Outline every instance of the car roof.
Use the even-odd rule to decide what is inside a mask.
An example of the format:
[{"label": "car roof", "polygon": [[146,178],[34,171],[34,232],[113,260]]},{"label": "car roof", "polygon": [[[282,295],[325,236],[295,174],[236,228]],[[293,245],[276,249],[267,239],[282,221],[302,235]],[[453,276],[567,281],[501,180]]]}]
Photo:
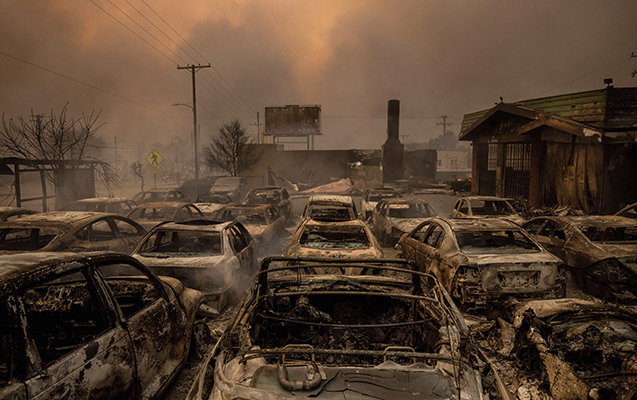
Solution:
[{"label": "car roof", "polygon": [[554,219],[561,219],[576,226],[610,227],[637,227],[637,221],[630,218],[611,215],[595,215],[593,216],[575,216],[553,217]]},{"label": "car roof", "polygon": [[136,206],[135,209],[150,208],[160,208],[179,207],[185,205],[192,205],[192,203],[184,202],[148,202]]},{"label": "car roof", "polygon": [[496,230],[504,229],[511,230],[521,230],[521,227],[515,223],[502,218],[490,218],[471,219],[462,219],[440,218],[431,218],[435,220],[443,221],[454,231],[473,231]]},{"label": "car roof", "polygon": [[127,202],[135,202],[131,199],[130,199],[122,197],[96,197],[92,198],[86,198],[78,200],[72,203],[99,203],[103,202],[106,203]]},{"label": "car roof", "polygon": [[505,198],[493,196],[466,196],[468,197],[463,197],[458,200],[460,200],[464,199],[470,201],[510,201],[513,199],[509,198]]},{"label": "car roof", "polygon": [[406,198],[387,198],[385,199],[381,199],[380,202],[384,202],[388,204],[431,204],[426,200],[422,199]]},{"label": "car roof", "polygon": [[249,193],[252,193],[264,191],[279,191],[283,189],[283,187],[277,186],[267,186],[263,187],[257,187],[250,190]]},{"label": "car roof", "polygon": [[267,204],[226,204],[219,208],[218,210],[255,210],[262,211],[270,208],[274,208],[271,205]]},{"label": "car roof", "polygon": [[171,221],[163,223],[153,227],[149,233],[158,230],[168,230],[197,231],[220,232],[235,222],[233,221],[221,222],[210,220],[197,219],[181,222],[175,222]]},{"label": "car roof", "polygon": [[68,227],[66,228],[81,222],[86,222],[107,216],[123,217],[121,215],[112,213],[75,211],[52,211],[22,216],[19,220],[10,221],[3,223],[2,227],[26,226],[30,225],[41,226],[60,227],[58,228]]},{"label": "car roof", "polygon": [[331,202],[347,204],[353,203],[353,200],[351,196],[339,195],[313,195],[308,199],[308,203],[319,202]]},{"label": "car roof", "polygon": [[97,252],[76,253],[72,252],[35,252],[15,254],[0,255],[0,295],[4,295],[14,290],[29,284],[52,272],[63,272],[77,268],[78,263],[82,264],[85,263],[111,259],[116,260],[126,259],[131,260],[137,264],[131,257],[118,253],[101,251]]},{"label": "car roof", "polygon": [[306,219],[301,224],[305,226],[309,226],[313,225],[318,226],[326,226],[330,225],[339,226],[360,226],[366,228],[368,227],[363,221],[358,219],[343,221],[319,221],[312,219]]}]

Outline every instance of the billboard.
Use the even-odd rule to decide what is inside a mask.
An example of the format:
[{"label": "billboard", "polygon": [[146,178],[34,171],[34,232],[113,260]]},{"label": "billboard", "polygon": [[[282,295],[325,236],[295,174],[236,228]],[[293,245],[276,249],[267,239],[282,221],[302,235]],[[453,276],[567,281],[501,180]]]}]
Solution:
[{"label": "billboard", "polygon": [[290,136],[305,136],[321,133],[321,105],[306,106],[292,105],[277,107],[265,107],[265,135]]}]

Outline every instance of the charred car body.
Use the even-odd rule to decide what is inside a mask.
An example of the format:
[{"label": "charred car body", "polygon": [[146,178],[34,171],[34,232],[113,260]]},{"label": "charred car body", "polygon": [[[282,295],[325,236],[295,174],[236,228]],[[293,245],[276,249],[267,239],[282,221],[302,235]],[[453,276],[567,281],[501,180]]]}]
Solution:
[{"label": "charred car body", "polygon": [[267,204],[271,205],[283,216],[288,220],[292,217],[292,203],[289,194],[285,188],[276,186],[269,186],[265,187],[262,187],[251,189],[246,196],[245,204]]},{"label": "charred car body", "polygon": [[0,225],[0,252],[15,251],[72,251],[77,252],[107,250],[130,253],[146,233],[142,226],[127,218],[117,214],[90,212],[47,212],[24,216],[16,220],[6,222]]},{"label": "charred car body", "polygon": [[245,195],[248,190],[248,182],[245,177],[227,176],[218,178],[208,192],[211,194],[223,194],[228,196],[233,199],[236,203],[240,203],[244,199]]},{"label": "charred car body", "polygon": [[319,221],[344,221],[353,220],[358,218],[355,204],[351,196],[329,195],[314,195],[309,198],[301,216],[301,220],[312,219]]},{"label": "charred car body", "polygon": [[580,285],[587,291],[596,296],[618,300],[637,301],[637,220],[615,216],[587,216],[583,217],[535,217],[523,225],[546,249],[562,259]]},{"label": "charred car body", "polygon": [[124,198],[98,197],[96,198],[89,198],[78,200],[68,204],[61,209],[61,211],[83,211],[102,212],[115,213],[121,215],[127,215],[137,206],[136,202],[130,199]]},{"label": "charred car body", "polygon": [[427,201],[416,199],[391,198],[393,199],[383,199],[378,202],[372,214],[371,220],[373,232],[385,246],[392,246],[396,244],[402,235],[412,230],[426,218],[433,217],[437,215]]},{"label": "charred car body", "polygon": [[311,220],[305,220],[298,227],[287,246],[285,255],[289,257],[321,257],[344,258],[382,258],[384,254],[379,244],[372,233],[363,221],[357,220],[338,222],[326,222]]},{"label": "charred car body", "polygon": [[147,229],[149,229],[161,222],[166,221],[174,221],[178,222],[187,221],[193,219],[204,219],[205,215],[192,203],[172,202],[149,202],[141,204],[133,209],[127,216],[129,218],[135,221]]},{"label": "charred car body", "polygon": [[250,233],[251,236],[258,242],[258,246],[262,247],[278,238],[285,230],[285,217],[281,216],[273,206],[264,204],[245,204],[241,205],[227,205],[220,208],[211,215],[211,219],[218,221],[231,221],[235,220],[241,222]]},{"label": "charred car body", "polygon": [[[401,260],[347,260],[303,259],[304,263],[314,263],[318,270],[328,270],[332,267],[375,269],[374,274],[352,276],[340,275],[302,274],[302,267],[289,266],[290,258],[265,258],[260,273],[246,292],[231,323],[209,358],[215,358],[214,385],[210,399],[292,399],[297,396],[331,399],[358,398],[394,399],[406,396],[442,399],[482,399],[486,393],[466,324],[451,299],[434,277],[417,271],[417,265]],[[191,389],[191,396],[202,395],[203,383],[201,378]],[[490,388],[490,392],[497,396],[497,390]]]},{"label": "charred car body", "polygon": [[241,293],[256,271],[255,249],[251,236],[240,222],[219,223],[207,220],[194,220],[186,222],[170,222],[162,223],[154,227],[131,254],[155,273],[176,278],[189,287],[199,290],[204,293],[208,305],[220,311],[224,308],[232,292]]},{"label": "charred car body", "polygon": [[129,256],[112,253],[33,253],[0,256],[0,311],[2,323],[0,329],[0,399],[87,399],[157,399],[179,371],[187,358],[195,315],[203,297],[199,292],[186,288],[178,281],[169,277],[162,281]]},{"label": "charred car body", "polygon": [[38,211],[23,208],[19,207],[0,207],[0,223],[10,220],[13,220],[19,218],[24,215],[36,214]]},{"label": "charred car body", "polygon": [[370,218],[378,202],[383,199],[396,198],[401,198],[403,197],[401,193],[392,188],[376,188],[372,189],[367,189],[364,193],[360,203],[360,211],[362,216],[365,221]]},{"label": "charred car body", "polygon": [[637,392],[637,307],[566,298],[555,300],[537,300],[519,304],[516,308],[513,324],[517,332],[516,346],[518,359],[526,361],[520,364],[535,372],[534,368],[540,367],[543,386],[550,391],[551,398],[555,400],[620,399],[636,399]]},{"label": "charred car body", "polygon": [[144,203],[151,202],[191,202],[190,198],[178,189],[152,189],[137,193],[133,198],[137,205]]},{"label": "charred car body", "polygon": [[508,297],[525,298],[553,298],[563,296],[565,288],[565,279],[561,271],[561,261],[543,248],[527,233],[516,224],[505,220],[495,219],[453,219],[431,218],[400,239],[403,257],[417,262],[423,270],[436,276],[453,297],[461,303],[482,307],[495,305],[489,300],[497,300]]},{"label": "charred car body", "polygon": [[471,196],[458,199],[455,204],[449,218],[482,218],[486,217],[491,218],[495,217],[505,219],[520,224],[524,223],[524,218],[520,216],[509,202],[508,199],[489,196]]}]

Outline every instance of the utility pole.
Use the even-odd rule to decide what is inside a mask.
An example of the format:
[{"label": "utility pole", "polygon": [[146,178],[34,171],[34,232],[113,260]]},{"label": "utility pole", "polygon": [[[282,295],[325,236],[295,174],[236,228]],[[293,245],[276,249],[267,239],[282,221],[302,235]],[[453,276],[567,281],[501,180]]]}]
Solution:
[{"label": "utility pole", "polygon": [[257,124],[251,123],[250,126],[256,126],[257,128],[257,144],[261,144],[263,143],[261,134],[260,127],[263,125],[260,123],[259,112],[257,112]]},{"label": "utility pole", "polygon": [[194,156],[195,178],[197,181],[199,178],[199,165],[198,142],[197,115],[196,108],[196,86],[195,75],[198,70],[202,68],[209,68],[211,64],[205,65],[196,65],[188,65],[184,67],[177,66],[177,69],[190,69],[192,76],[192,83],[193,103],[192,107],[193,113],[193,125],[194,141],[193,139],[194,147]]},{"label": "utility pole", "polygon": [[436,125],[442,125],[443,127],[443,135],[446,134],[446,127],[452,125],[452,123],[450,122],[448,123],[446,122],[447,118],[452,118],[451,116],[444,115],[437,117],[440,118],[444,121],[440,123],[436,123]]}]

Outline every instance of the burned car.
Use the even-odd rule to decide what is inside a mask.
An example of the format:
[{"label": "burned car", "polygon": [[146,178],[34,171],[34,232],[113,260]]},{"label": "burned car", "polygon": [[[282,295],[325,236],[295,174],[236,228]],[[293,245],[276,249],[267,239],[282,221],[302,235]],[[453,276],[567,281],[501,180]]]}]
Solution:
[{"label": "burned car", "polygon": [[229,204],[235,204],[231,198],[224,194],[205,194],[197,197],[197,200],[194,204],[204,215],[207,218],[211,218],[212,214],[213,213],[224,205]]},{"label": "burned car", "polygon": [[98,197],[96,198],[87,198],[78,200],[70,203],[63,207],[60,211],[83,211],[104,212],[115,213],[121,215],[128,215],[137,205],[134,200],[124,198]]},{"label": "burned car", "polygon": [[524,218],[518,214],[509,201],[510,199],[488,196],[469,196],[457,200],[451,213],[449,218],[482,218],[486,217],[491,218],[495,217],[505,219],[520,224],[524,223]]},{"label": "burned car", "polygon": [[285,230],[285,218],[279,214],[273,206],[262,204],[244,204],[242,205],[227,205],[212,213],[211,218],[216,221],[231,221],[235,220],[242,223],[258,243],[258,247],[262,247],[267,244],[270,243],[282,235]]},{"label": "burned car", "polygon": [[238,203],[239,203],[244,199],[245,195],[249,188],[247,178],[235,176],[225,176],[217,179],[209,191],[210,194],[223,194],[228,196]]},{"label": "burned car", "polygon": [[292,217],[292,204],[288,192],[285,188],[276,186],[268,186],[266,187],[260,187],[251,189],[246,196],[245,204],[267,204],[271,205],[282,215],[288,220]]},{"label": "burned car", "polygon": [[425,272],[435,275],[454,298],[466,307],[487,308],[498,307],[497,300],[508,298],[548,298],[563,297],[565,288],[565,279],[561,269],[562,261],[547,251],[525,231],[516,224],[509,221],[494,218],[474,219],[446,219],[437,217],[428,219],[412,231],[401,238],[399,244],[404,258],[416,261]]},{"label": "burned car", "polygon": [[549,390],[551,398],[555,400],[592,399],[637,399],[637,308],[633,306],[619,305],[568,298],[556,300],[537,300],[519,304],[515,311],[513,325],[516,330],[516,356],[520,361],[526,372],[541,377],[543,386]]},{"label": "burned car", "polygon": [[301,220],[312,219],[319,221],[343,221],[354,220],[358,218],[356,207],[354,202],[351,196],[331,195],[314,195],[309,198],[306,204],[303,212],[301,216]]},{"label": "burned car", "polygon": [[[496,380],[493,375],[483,379],[491,365],[479,362],[465,322],[447,293],[433,276],[419,272],[414,264],[403,260],[357,260],[303,259],[305,265],[313,263],[318,271],[333,268],[371,268],[377,272],[367,275],[303,274],[303,267],[290,266],[291,257],[264,258],[258,277],[247,290],[229,326],[209,356],[209,360],[214,359],[214,384],[209,399],[291,399],[296,397],[326,399],[372,398],[379,399],[413,398],[432,399],[469,399],[498,398],[498,389],[487,383]],[[189,399],[205,398],[205,365],[190,392]]]},{"label": "burned car", "polygon": [[178,189],[152,189],[150,190],[142,191],[136,194],[133,199],[138,205],[143,203],[154,202],[191,202],[190,198]]},{"label": "burned car", "polygon": [[70,251],[77,252],[107,250],[130,253],[146,233],[145,229],[134,221],[117,214],[90,212],[64,212],[59,211],[27,215],[13,221],[8,221],[0,224],[0,252],[61,251]]},{"label": "burned car", "polygon": [[581,287],[594,296],[618,300],[632,301],[637,300],[637,220],[615,216],[590,216],[570,217],[535,217],[522,226],[530,233],[550,252],[562,259],[577,282]]},{"label": "burned car", "polygon": [[179,222],[194,219],[205,219],[205,215],[192,203],[172,202],[159,202],[155,203],[150,202],[141,204],[133,209],[127,216],[129,218],[137,222],[148,230],[162,221],[175,221]]},{"label": "burned car", "polygon": [[383,245],[388,246],[392,246],[396,244],[402,235],[412,230],[426,218],[437,216],[436,212],[432,208],[427,201],[416,199],[392,198],[380,200],[377,204],[371,218],[373,232]]},{"label": "burned car", "polygon": [[195,315],[203,298],[201,293],[184,287],[179,281],[171,278],[160,279],[131,257],[114,253],[54,253],[46,252],[0,256],[0,347],[0,399],[25,399],[29,398],[56,399],[158,399],[181,369],[188,356]]},{"label": "burned car", "polygon": [[372,189],[367,189],[363,194],[362,198],[360,202],[360,211],[363,218],[365,220],[369,219],[372,215],[374,209],[379,201],[383,199],[396,198],[403,198],[402,194],[393,188],[374,188]]},{"label": "burned car", "polygon": [[306,220],[301,223],[290,240],[286,248],[285,255],[291,257],[321,257],[344,258],[382,258],[384,254],[377,240],[364,222],[359,220],[336,222],[326,222],[311,220]]},{"label": "burned car", "polygon": [[155,226],[133,251],[131,255],[157,274],[177,278],[189,287],[199,290],[206,296],[206,303],[220,312],[234,293],[241,293],[256,271],[255,246],[250,235],[240,222],[221,223],[208,220],[193,220],[185,222],[165,222]]},{"label": "burned car", "polygon": [[14,220],[19,218],[24,215],[29,215],[38,213],[36,212],[38,211],[23,208],[19,207],[0,207],[0,223],[10,220]]}]

